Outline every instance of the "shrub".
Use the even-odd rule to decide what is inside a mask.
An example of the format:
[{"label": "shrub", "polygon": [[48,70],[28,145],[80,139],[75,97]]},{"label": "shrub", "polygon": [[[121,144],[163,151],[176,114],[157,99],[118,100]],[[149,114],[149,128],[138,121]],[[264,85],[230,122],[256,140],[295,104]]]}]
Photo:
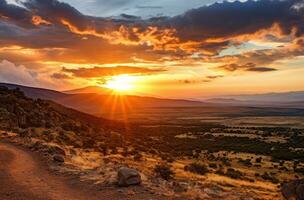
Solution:
[{"label": "shrub", "polygon": [[117,154],[118,152],[117,148],[116,147],[112,147],[111,150],[111,154]]},{"label": "shrub", "polygon": [[228,168],[226,173],[226,177],[227,176],[234,179],[241,179],[243,175],[241,172],[232,168]]},{"label": "shrub", "polygon": [[261,163],[262,159],[262,157],[258,157],[257,159],[256,157],[256,163]]},{"label": "shrub", "polygon": [[213,163],[210,163],[209,166],[210,168],[217,169],[217,164]]},{"label": "shrub", "polygon": [[216,170],[215,174],[221,175],[225,175],[225,174],[222,168],[218,168],[220,169]]},{"label": "shrub", "polygon": [[99,148],[100,152],[102,152],[104,156],[108,154],[108,146],[104,145],[101,145]]},{"label": "shrub", "polygon": [[232,166],[231,165],[231,161],[230,163],[229,159],[225,158],[221,158],[222,164],[228,167]]},{"label": "shrub", "polygon": [[246,160],[241,159],[237,162],[239,163],[245,165],[243,166],[251,167],[252,165],[251,160],[250,159],[246,159]]},{"label": "shrub", "polygon": [[143,157],[139,152],[138,154],[134,155],[134,160],[137,161],[141,161]]},{"label": "shrub", "polygon": [[269,173],[265,172],[261,177],[265,180],[271,181],[271,182],[276,184],[280,182],[279,181],[276,177],[270,175]]},{"label": "shrub", "polygon": [[197,174],[202,175],[204,175],[209,172],[207,167],[204,165],[197,163],[191,163],[191,164],[184,167],[184,170],[187,171]]},{"label": "shrub", "polygon": [[168,181],[169,180],[173,178],[174,174],[175,174],[171,168],[168,164],[159,164],[155,166],[154,171],[157,175],[163,179]]}]

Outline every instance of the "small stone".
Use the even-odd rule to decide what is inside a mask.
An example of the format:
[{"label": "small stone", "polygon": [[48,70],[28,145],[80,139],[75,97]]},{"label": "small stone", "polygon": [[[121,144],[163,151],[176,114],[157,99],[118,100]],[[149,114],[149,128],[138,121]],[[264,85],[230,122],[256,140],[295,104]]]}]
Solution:
[{"label": "small stone", "polygon": [[131,196],[135,195],[135,193],[132,189],[131,191],[129,191],[128,190],[127,195]]},{"label": "small stone", "polygon": [[63,163],[65,161],[63,157],[64,156],[56,155],[54,157],[53,155],[53,160],[56,162]]}]

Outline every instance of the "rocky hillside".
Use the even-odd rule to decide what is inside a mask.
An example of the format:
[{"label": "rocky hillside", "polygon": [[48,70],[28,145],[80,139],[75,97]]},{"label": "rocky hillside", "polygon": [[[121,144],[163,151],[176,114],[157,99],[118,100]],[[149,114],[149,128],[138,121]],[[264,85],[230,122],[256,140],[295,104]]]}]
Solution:
[{"label": "rocky hillside", "polygon": [[0,129],[19,133],[23,137],[32,137],[42,139],[48,142],[64,143],[64,145],[68,145],[91,148],[95,146],[98,141],[104,141],[110,133],[112,129],[119,129],[120,125],[118,123],[79,112],[75,110],[67,108],[53,102],[39,99],[34,100],[27,97],[18,89],[10,90],[5,87],[0,87]]}]

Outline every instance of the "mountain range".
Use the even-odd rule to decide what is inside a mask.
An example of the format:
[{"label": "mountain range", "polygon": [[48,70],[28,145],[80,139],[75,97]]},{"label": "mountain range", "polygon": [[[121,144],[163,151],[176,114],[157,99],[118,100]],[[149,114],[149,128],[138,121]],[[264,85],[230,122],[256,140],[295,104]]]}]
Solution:
[{"label": "mountain range", "polygon": [[142,108],[179,107],[220,107],[224,106],[247,107],[267,107],[290,108],[304,108],[304,92],[273,93],[254,95],[242,95],[208,99],[203,101],[199,101],[179,99],[167,99],[143,96],[121,95],[115,95],[112,90],[105,88],[97,87],[93,86],[72,90],[60,92],[58,91],[52,90],[5,83],[0,83],[0,85],[12,89],[19,88],[25,95],[31,98],[51,100],[70,108],[76,109],[83,112],[100,116],[104,114],[116,112],[122,112],[126,110],[137,110]]},{"label": "mountain range", "polygon": [[47,89],[39,88],[35,88],[26,86],[11,84],[4,83],[0,83],[0,86],[6,87],[10,89],[14,89],[19,88],[27,96],[31,98],[38,99],[38,98],[43,99],[51,100],[55,102],[63,105],[67,107],[73,108],[87,113],[98,115],[111,112],[120,112],[127,109],[129,110],[142,108],[163,107],[194,107],[209,106],[212,104],[198,101],[194,101],[179,99],[165,99],[150,97],[139,96],[123,95],[114,95],[111,90],[98,87],[89,87],[73,90],[62,92]]}]

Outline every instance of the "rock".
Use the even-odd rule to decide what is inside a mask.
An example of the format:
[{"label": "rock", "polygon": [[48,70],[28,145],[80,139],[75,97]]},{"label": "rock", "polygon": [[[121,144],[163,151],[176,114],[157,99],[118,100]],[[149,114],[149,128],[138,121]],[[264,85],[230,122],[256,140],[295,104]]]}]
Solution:
[{"label": "rock", "polygon": [[296,186],[294,182],[291,182],[283,184],[281,188],[281,192],[285,199],[289,200],[290,199],[295,197],[296,196],[295,192],[296,188]]},{"label": "rock", "polygon": [[74,156],[78,155],[77,154],[77,151],[74,149],[70,149],[70,154]]},{"label": "rock", "polygon": [[172,186],[173,186],[175,192],[178,193],[187,192],[187,187],[189,186],[185,183],[177,182],[174,181]]},{"label": "rock", "polygon": [[135,193],[132,189],[131,191],[129,191],[128,190],[127,195],[131,196],[135,195]]},{"label": "rock", "polygon": [[63,163],[64,161],[64,157],[60,155],[55,155],[54,157],[53,155],[53,160],[56,162]]},{"label": "rock", "polygon": [[133,185],[137,185],[141,184],[141,177],[138,171],[137,170],[125,167],[123,167],[118,170],[118,185],[124,187]]},{"label": "rock", "polygon": [[43,149],[44,146],[42,142],[38,141],[37,141],[31,145],[30,148],[35,151],[37,151]]},{"label": "rock", "polygon": [[281,192],[285,199],[288,200],[294,200],[292,199],[300,200],[304,200],[304,180],[294,180],[283,184],[281,188]]},{"label": "rock", "polygon": [[296,190],[296,194],[297,200],[304,200],[304,184],[301,184],[297,186]]},{"label": "rock", "polygon": [[48,151],[47,149],[48,153],[52,154],[56,154],[64,156],[66,156],[65,150],[57,146],[48,146]]}]

